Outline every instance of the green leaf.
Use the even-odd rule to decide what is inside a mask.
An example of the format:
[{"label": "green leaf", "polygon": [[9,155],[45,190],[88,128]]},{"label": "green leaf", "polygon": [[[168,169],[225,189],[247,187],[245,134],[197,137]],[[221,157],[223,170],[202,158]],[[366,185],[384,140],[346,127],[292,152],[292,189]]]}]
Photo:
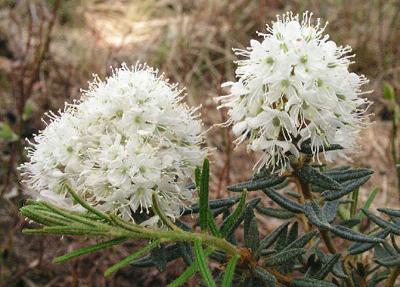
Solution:
[{"label": "green leaf", "polygon": [[177,245],[179,249],[179,252],[181,256],[185,263],[189,266],[193,263],[194,258],[192,250],[189,244],[185,242],[178,242]]},{"label": "green leaf", "polygon": [[400,235],[400,227],[395,224],[392,223],[380,218],[372,213],[366,210],[362,209],[362,210],[369,219],[373,222],[380,227],[384,229],[388,229],[392,232],[397,235]]},{"label": "green leaf", "polygon": [[310,222],[312,224],[323,230],[327,230],[331,227],[325,216],[322,212],[318,205],[314,202],[312,201],[310,202],[306,202],[304,205],[304,213]]},{"label": "green leaf", "polygon": [[263,239],[261,240],[258,248],[256,252],[254,253],[259,254],[264,249],[266,249],[272,245],[279,237],[282,233],[284,233],[286,239],[286,235],[288,228],[289,221],[288,223],[283,224],[277,228]]},{"label": "green leaf", "polygon": [[375,259],[375,260],[378,264],[383,266],[388,267],[400,266],[400,255],[393,255],[383,258],[379,258]]},{"label": "green leaf", "polygon": [[339,201],[337,200],[333,200],[335,201],[327,201],[322,208],[322,212],[325,217],[329,223],[333,222],[336,216],[338,207],[339,205]]},{"label": "green leaf", "polygon": [[328,260],[322,267],[314,277],[315,279],[322,280],[331,272],[337,262],[339,262],[341,255],[342,254],[338,253],[330,257]]},{"label": "green leaf", "polygon": [[352,228],[359,224],[360,224],[361,221],[357,218],[352,218],[354,219],[350,219],[344,220],[340,222],[339,221],[339,225],[344,226],[350,228]]},{"label": "green leaf", "polygon": [[293,241],[284,248],[286,249],[299,248],[303,248],[310,240],[318,234],[318,232],[316,229],[305,234]]},{"label": "green leaf", "polygon": [[[348,250],[349,254],[353,255],[360,254],[364,252],[373,248],[377,243],[362,243],[356,242],[350,246]],[[390,229],[385,229],[373,234],[373,237],[378,238],[384,239],[385,238],[390,234]]]},{"label": "green leaf", "polygon": [[209,217],[208,212],[208,207],[209,185],[209,163],[208,159],[205,159],[203,163],[200,182],[199,199],[199,209],[200,209],[199,213],[200,227],[202,231],[206,231],[208,227],[208,221]]},{"label": "green leaf", "polygon": [[[197,261],[194,261],[183,273],[172,282],[166,286],[169,287],[177,287],[181,286],[187,282],[195,273],[196,272],[198,267],[197,265]],[[207,256],[212,253],[212,247],[211,249],[210,247],[205,250],[205,256]]]},{"label": "green leaf", "polygon": [[385,99],[391,101],[395,101],[396,95],[395,97],[395,92],[393,86],[388,83],[384,83],[383,91],[383,95]]},{"label": "green leaf", "polygon": [[195,172],[195,183],[196,187],[200,187],[201,175],[201,171],[199,167],[196,167]]},{"label": "green leaf", "polygon": [[370,281],[368,282],[366,287],[377,287],[380,282],[386,279],[389,275],[389,270],[386,270],[381,272],[373,274],[373,275]]},{"label": "green leaf", "polygon": [[166,268],[166,264],[168,263],[167,258],[167,253],[164,244],[160,244],[160,245],[154,248],[151,252],[152,261],[154,262],[154,265],[160,272],[164,272]]},{"label": "green leaf", "polygon": [[257,225],[257,221],[255,217],[254,213],[252,209],[248,209],[245,211],[244,218],[244,236],[245,246],[251,249],[253,252],[257,250],[259,243],[259,234]]},{"label": "green leaf", "polygon": [[5,122],[0,122],[0,138],[6,141],[10,142],[14,142],[18,140],[18,135],[14,133],[10,126]]},{"label": "green leaf", "polygon": [[272,189],[264,189],[263,192],[276,203],[282,207],[294,213],[303,213],[303,206],[291,200],[280,194]]},{"label": "green leaf", "polygon": [[[210,200],[209,203],[209,207],[210,209],[214,209],[225,208],[230,207],[236,203],[240,200],[240,196],[234,196],[236,197],[231,197],[223,199]],[[181,215],[186,215],[196,213],[200,212],[199,211],[199,206],[196,202],[196,204],[191,205],[182,210]]]},{"label": "green leaf", "polygon": [[381,208],[378,208],[378,212],[379,211],[388,215],[391,216],[400,218],[400,210],[398,209]]},{"label": "green leaf", "polygon": [[237,262],[240,257],[241,256],[237,254],[230,259],[225,269],[224,274],[222,281],[222,287],[231,287],[235,271],[235,269]]},{"label": "green leaf", "polygon": [[347,181],[343,183],[342,184],[343,188],[341,190],[337,191],[326,191],[322,193],[322,196],[326,199],[324,200],[332,201],[340,198],[350,193],[357,188],[358,188],[370,179],[370,175],[364,177],[352,180]]},{"label": "green leaf", "polygon": [[334,190],[340,190],[342,187],[338,182],[331,178],[321,173],[320,172],[309,165],[305,165],[300,168],[301,169],[296,170],[296,173],[303,182],[309,183],[320,187],[325,189]]},{"label": "green leaf", "polygon": [[197,265],[202,276],[204,283],[209,287],[216,287],[216,283],[215,283],[210,270],[209,269],[207,265],[206,256],[201,245],[201,241],[199,240],[195,240],[194,243],[195,258],[196,258]]},{"label": "green leaf", "polygon": [[291,283],[292,283],[293,286],[298,287],[337,287],[337,285],[336,284],[325,281],[317,280],[318,279],[304,278],[294,278]]},{"label": "green leaf", "polygon": [[299,256],[305,254],[306,250],[302,248],[295,248],[287,250],[285,248],[284,250],[269,257],[265,260],[265,266],[275,266],[280,265]]},{"label": "green leaf", "polygon": [[[301,144],[301,148],[300,151],[305,154],[313,155],[316,152],[313,152],[317,149],[315,147],[313,148],[310,141],[305,141],[305,142]],[[337,150],[343,149],[343,147],[337,144],[332,144],[330,145],[320,146],[319,149],[320,152],[324,151],[328,151]]]},{"label": "green leaf", "polygon": [[[191,250],[186,248],[182,250],[180,247],[188,244],[183,242],[179,242],[172,245],[164,246],[162,250],[154,249],[152,250],[150,255],[145,256],[129,264],[136,267],[156,267],[160,270],[164,270],[165,262],[169,262],[178,258],[182,257],[186,263],[190,266],[192,264],[193,260],[190,259]],[[186,260],[188,256],[190,261],[188,264]],[[165,258],[157,258],[162,256]]]},{"label": "green leaf", "polygon": [[287,237],[288,233],[288,226],[286,229],[285,227],[278,237],[275,244],[274,249],[277,252],[279,252],[283,250],[286,246]]},{"label": "green leaf", "polygon": [[93,245],[77,249],[73,251],[62,256],[57,257],[52,261],[55,263],[61,263],[82,255],[91,253],[108,248],[112,246],[120,244],[126,241],[128,239],[126,238],[118,238],[103,242]]},{"label": "green leaf", "polygon": [[137,258],[149,252],[154,248],[160,244],[160,240],[155,240],[146,246],[142,248],[130,255],[126,257],[117,263],[113,265],[106,270],[104,274],[105,277],[107,277],[118,270],[129,264],[135,260]]},{"label": "green leaf", "polygon": [[290,229],[289,230],[286,240],[286,246],[290,244],[294,241],[295,241],[298,235],[298,223],[297,221],[292,224]]},{"label": "green leaf", "polygon": [[[376,196],[380,190],[379,188],[374,188],[370,194],[369,194],[367,199],[362,209],[368,210],[370,207]],[[356,216],[356,218],[360,219],[361,221],[364,217],[364,213],[360,210]],[[399,214],[400,216],[400,213]]]},{"label": "green leaf", "polygon": [[373,237],[370,237],[354,231],[351,229],[341,225],[332,225],[332,226],[329,230],[334,234],[342,238],[352,241],[366,243],[377,243],[382,242],[382,239]]},{"label": "green leaf", "polygon": [[227,187],[228,190],[234,192],[240,192],[244,190],[250,191],[261,190],[263,189],[272,187],[285,181],[285,177],[281,176],[274,175],[270,175],[260,178],[254,179],[250,181],[245,182],[233,185]]},{"label": "green leaf", "polygon": [[208,209],[208,227],[212,235],[215,236],[219,237],[220,235],[220,233],[216,224],[215,219],[210,209]]},{"label": "green leaf", "polygon": [[373,174],[373,170],[366,168],[362,168],[358,169],[354,169],[336,170],[329,170],[322,173],[338,182],[342,183],[343,182],[360,178],[368,176]]},{"label": "green leaf", "polygon": [[294,217],[295,215],[294,213],[283,209],[270,208],[266,207],[261,207],[258,206],[257,205],[256,210],[264,215],[280,219],[289,219]]},{"label": "green leaf", "polygon": [[220,230],[221,234],[225,236],[229,235],[243,211],[244,210],[247,192],[245,190],[242,194],[241,198],[238,205],[230,215],[222,222]]},{"label": "green leaf", "polygon": [[257,266],[254,270],[254,275],[264,283],[266,287],[275,287],[276,285],[276,279],[273,275],[262,268]]}]

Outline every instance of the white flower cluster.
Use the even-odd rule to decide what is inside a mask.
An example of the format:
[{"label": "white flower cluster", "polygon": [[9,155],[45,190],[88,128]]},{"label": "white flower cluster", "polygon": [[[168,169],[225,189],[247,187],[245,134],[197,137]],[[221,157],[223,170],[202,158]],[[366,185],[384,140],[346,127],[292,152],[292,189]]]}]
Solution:
[{"label": "white flower cluster", "polygon": [[[202,142],[202,123],[195,114],[197,109],[191,109],[182,103],[182,92],[158,75],[156,71],[146,66],[137,65],[131,69],[125,65],[113,71],[113,75],[103,82],[96,78],[90,85],[88,91],[84,91],[81,100],[69,105],[58,115],[52,113],[48,114],[51,120],[47,127],[34,138],[35,142],[28,150],[30,161],[21,166],[27,185],[43,199],[63,207],[77,208],[63,186],[66,181],[83,199],[103,212],[116,211],[124,218],[133,220],[132,213],[146,211],[152,204],[152,193],[158,193],[160,205],[169,217],[179,216],[181,207],[191,201],[192,193],[187,187],[196,166],[200,165],[206,153],[200,146]],[[158,221],[153,218],[150,222]]]},{"label": "white flower cluster", "polygon": [[246,50],[235,49],[236,54],[245,58],[237,61],[238,67],[236,71],[237,81],[222,84],[230,87],[230,94],[217,98],[221,103],[220,108],[228,108],[229,119],[226,124],[233,124],[233,132],[238,137],[235,143],[239,144],[248,139],[248,149],[263,152],[260,160],[257,164],[259,168],[266,167],[283,171],[289,169],[289,155],[298,159],[301,143],[310,142],[314,156],[318,159],[318,153],[331,144],[339,144],[346,148],[353,147],[360,129],[365,126],[369,117],[364,115],[370,103],[359,95],[364,94],[360,87],[368,81],[365,77],[348,71],[353,55],[349,55],[351,48],[338,46],[327,35],[323,35],[326,26],[321,26],[319,18],[316,23],[312,25],[312,14],[305,12],[301,21],[298,16],[290,13],[278,17],[271,27],[267,25],[267,34],[259,34],[264,38],[260,41],[250,40],[250,47]]}]

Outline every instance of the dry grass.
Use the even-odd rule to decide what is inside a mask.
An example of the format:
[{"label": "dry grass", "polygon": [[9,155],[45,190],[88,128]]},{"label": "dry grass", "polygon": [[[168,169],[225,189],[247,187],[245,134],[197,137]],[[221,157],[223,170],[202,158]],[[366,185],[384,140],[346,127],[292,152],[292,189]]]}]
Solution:
[{"label": "dry grass", "polygon": [[[374,102],[375,124],[363,133],[361,152],[354,157],[354,165],[372,167],[376,172],[371,181],[362,191],[363,199],[374,186],[381,189],[375,204],[399,206],[395,173],[390,153],[390,115],[381,94],[382,82],[389,81],[399,92],[400,86],[400,48],[397,41],[400,35],[400,3],[396,0],[355,0],[349,2],[338,0],[319,1],[243,0],[200,0],[86,1],[80,0],[62,1],[51,37],[50,47],[44,58],[34,79],[31,93],[26,96],[24,104],[32,109],[32,117],[22,120],[18,97],[22,83],[29,84],[32,66],[37,58],[34,48],[43,41],[51,14],[53,0],[18,1],[4,0],[0,2],[0,120],[9,122],[12,127],[27,136],[41,127],[40,117],[45,110],[61,108],[63,102],[79,97],[79,89],[85,86],[93,72],[103,76],[110,72],[109,65],[118,66],[121,62],[134,63],[139,60],[159,67],[172,81],[178,81],[187,87],[189,104],[202,105],[202,113],[206,128],[224,120],[225,115],[216,110],[213,98],[221,93],[220,82],[233,78],[234,69],[232,47],[245,47],[257,30],[261,31],[277,14],[287,10],[299,12],[310,10],[320,17],[329,21],[328,32],[335,41],[352,46],[357,56],[353,71],[366,74],[371,80],[370,87],[376,91],[369,96]],[[21,235],[21,228],[28,224],[18,215],[18,207],[24,199],[15,166],[24,159],[15,144],[0,143],[0,187],[3,195],[0,199],[0,286],[162,286],[181,270],[176,263],[165,275],[157,276],[155,270],[144,271],[127,268],[110,280],[105,280],[101,274],[107,265],[127,254],[134,245],[79,259],[61,266],[51,264],[51,258],[84,244],[68,238],[60,239],[52,237],[38,238]],[[225,195],[224,185],[246,178],[251,172],[255,156],[246,154],[244,149],[233,150],[229,131],[215,128],[210,131],[208,146],[215,147],[213,170],[213,197]],[[27,75],[21,76],[21,67],[27,67]],[[273,222],[265,222],[270,229]]]}]

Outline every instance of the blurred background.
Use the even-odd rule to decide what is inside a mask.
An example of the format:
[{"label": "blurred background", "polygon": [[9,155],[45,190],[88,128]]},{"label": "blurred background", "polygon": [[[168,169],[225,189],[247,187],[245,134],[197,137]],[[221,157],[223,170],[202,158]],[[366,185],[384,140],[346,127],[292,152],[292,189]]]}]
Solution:
[{"label": "blurred background", "polygon": [[[51,263],[53,257],[94,241],[89,239],[25,236],[20,230],[29,223],[17,213],[25,198],[16,166],[25,160],[24,149],[26,140],[44,126],[41,117],[45,111],[61,109],[65,101],[79,98],[81,89],[85,89],[95,73],[103,78],[111,72],[110,66],[117,67],[123,62],[131,64],[141,61],[159,68],[169,78],[187,88],[187,100],[190,105],[202,105],[201,111],[206,129],[227,119],[225,113],[215,109],[214,97],[223,94],[219,84],[234,78],[235,60],[231,47],[247,47],[250,39],[256,37],[256,31],[265,31],[265,24],[274,20],[276,15],[291,10],[297,14],[308,10],[329,23],[326,31],[338,45],[351,45],[356,56],[352,71],[364,74],[371,80],[367,89],[374,90],[368,97],[373,101],[374,123],[363,132],[359,150],[347,164],[374,168],[374,177],[360,190],[364,201],[372,192],[376,195],[373,205],[399,206],[400,192],[396,163],[400,162],[397,130],[400,114],[396,92],[400,93],[400,0],[295,0],[291,1],[269,0],[138,0],[134,1],[98,0],[20,0],[0,0],[0,265],[0,286],[164,286],[183,270],[183,264],[172,264],[161,276],[156,269],[143,270],[127,267],[109,279],[104,279],[102,273],[108,265],[129,254],[138,242],[126,244],[121,248],[77,259],[61,266]],[[210,130],[207,145],[214,148],[212,171],[212,197],[226,196],[224,188],[227,184],[247,178],[251,174],[256,155],[248,154],[241,148],[234,150],[229,130],[215,127]],[[274,222],[264,220],[265,231],[273,228]],[[199,286],[195,277],[188,286]]]}]

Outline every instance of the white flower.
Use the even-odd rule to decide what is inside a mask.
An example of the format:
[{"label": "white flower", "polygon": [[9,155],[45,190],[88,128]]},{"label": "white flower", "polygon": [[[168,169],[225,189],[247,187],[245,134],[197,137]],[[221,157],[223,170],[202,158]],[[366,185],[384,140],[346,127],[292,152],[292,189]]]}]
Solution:
[{"label": "white flower", "polygon": [[[191,109],[182,103],[182,92],[158,75],[156,71],[146,66],[137,65],[131,69],[125,65],[113,71],[113,75],[103,82],[96,78],[84,92],[80,101],[69,104],[57,115],[49,113],[50,123],[34,138],[34,142],[28,150],[29,161],[21,166],[26,185],[41,198],[60,206],[78,209],[62,185],[66,182],[83,198],[93,206],[105,212],[116,211],[126,219],[133,219],[132,213],[148,211],[152,204],[152,193],[158,193],[160,205],[171,219],[179,215],[182,206],[192,201],[192,192],[186,187],[191,181],[194,168],[200,165],[206,153],[200,146],[203,141],[201,129],[202,123],[195,114],[197,109]],[[145,224],[152,223],[156,224],[158,220],[150,220]]]},{"label": "white flower", "polygon": [[305,12],[300,22],[299,16],[289,12],[277,18],[271,27],[267,26],[267,34],[258,33],[262,36],[261,41],[251,40],[250,47],[245,50],[234,49],[237,55],[245,58],[236,62],[239,66],[236,70],[237,82],[227,82],[222,85],[230,88],[230,94],[216,98],[221,102],[220,108],[228,108],[229,119],[225,124],[233,124],[233,133],[237,136],[236,143],[239,144],[248,139],[248,149],[264,152],[257,165],[259,169],[263,167],[278,169],[282,172],[289,168],[289,156],[298,158],[301,144],[310,140],[314,158],[318,159],[318,152],[325,151],[323,147],[338,143],[346,149],[354,147],[359,130],[367,125],[368,118],[365,114],[370,103],[360,96],[364,94],[360,87],[368,81],[364,76],[349,72],[352,56],[350,47],[338,47],[327,35],[323,35],[326,26],[321,26],[319,18],[316,23],[312,25],[312,13]]}]

